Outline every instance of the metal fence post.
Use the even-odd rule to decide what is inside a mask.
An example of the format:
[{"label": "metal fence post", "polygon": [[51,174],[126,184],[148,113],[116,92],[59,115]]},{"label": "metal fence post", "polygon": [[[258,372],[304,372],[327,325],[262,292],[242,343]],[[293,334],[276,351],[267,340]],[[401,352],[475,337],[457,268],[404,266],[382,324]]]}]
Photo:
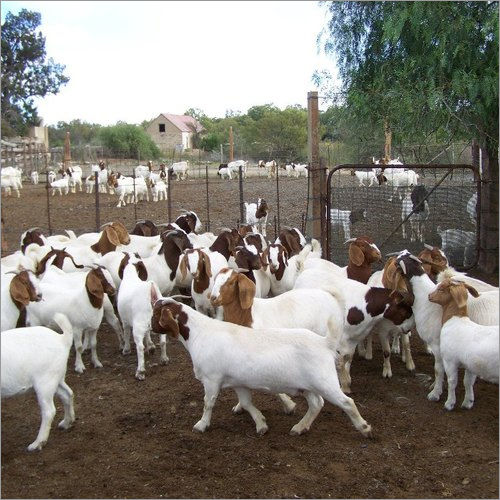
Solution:
[{"label": "metal fence post", "polygon": [[100,226],[100,209],[99,188],[99,173],[97,170],[95,173],[95,204],[96,228],[96,232],[99,232]]},{"label": "metal fence post", "polygon": [[276,198],[277,202],[276,206],[277,214],[277,222],[278,232],[280,229],[280,207],[279,186],[279,168],[277,164],[276,166]]},{"label": "metal fence post", "polygon": [[206,231],[210,231],[210,220],[209,199],[209,194],[208,173],[208,164],[206,164],[205,167],[206,190],[206,212],[207,216],[206,227]]},{"label": "metal fence post", "polygon": [[243,166],[239,165],[239,191],[240,211],[240,219],[243,223],[244,220],[243,211],[244,202],[243,201],[243,184],[242,167]]},{"label": "metal fence post", "polygon": [[167,202],[168,218],[168,222],[170,223],[172,219],[171,218],[171,208],[172,210],[171,203],[171,188],[172,176],[171,174],[172,172],[169,168],[167,171],[167,181],[168,179],[167,188]]},{"label": "metal fence post", "polygon": [[135,181],[136,177],[135,170],[133,170],[133,176],[132,174],[133,182],[133,194],[134,214],[134,221],[137,221],[137,207],[136,188],[136,183]]},{"label": "metal fence post", "polygon": [[46,173],[46,188],[47,208],[47,215],[48,223],[49,235],[52,235],[52,230],[50,212],[50,201],[49,190],[50,186],[49,181],[49,173],[47,168]]}]

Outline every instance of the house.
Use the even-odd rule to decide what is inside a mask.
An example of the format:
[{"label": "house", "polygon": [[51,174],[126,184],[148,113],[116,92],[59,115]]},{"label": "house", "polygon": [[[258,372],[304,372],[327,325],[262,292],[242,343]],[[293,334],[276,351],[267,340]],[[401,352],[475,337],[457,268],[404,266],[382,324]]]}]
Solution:
[{"label": "house", "polygon": [[166,113],[161,113],[147,126],[146,131],[160,150],[164,151],[176,148],[179,150],[189,149],[193,149],[193,138],[194,134],[203,131],[203,127],[195,118],[185,115],[178,115]]}]

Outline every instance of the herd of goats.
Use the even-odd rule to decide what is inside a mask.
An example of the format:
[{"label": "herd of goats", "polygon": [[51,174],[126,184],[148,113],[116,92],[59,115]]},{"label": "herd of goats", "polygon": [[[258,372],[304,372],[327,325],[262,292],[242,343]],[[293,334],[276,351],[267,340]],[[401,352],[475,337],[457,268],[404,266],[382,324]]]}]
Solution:
[{"label": "herd of goats", "polygon": [[[155,350],[152,334],[159,334],[160,363],[168,364],[167,341],[180,341],[190,354],[196,379],[202,382],[205,392],[203,414],[193,429],[203,433],[210,425],[212,410],[221,388],[233,388],[238,401],[232,412],[248,411],[259,435],[268,431],[265,417],[252,402],[252,390],[276,394],[286,413],[292,413],[296,405],[290,396],[302,395],[309,405],[306,414],[290,429],[293,436],[308,431],[326,400],[342,409],[362,436],[372,437],[372,427],[360,414],[352,398],[350,369],[355,351],[367,359],[372,359],[372,336],[378,335],[383,352],[382,377],[392,377],[391,353],[400,353],[408,371],[415,371],[409,335],[419,335],[434,359],[435,379],[427,398],[435,402],[441,398],[445,373],[449,389],[445,405],[447,411],[455,408],[458,368],[465,368],[463,408],[473,408],[476,376],[498,385],[499,363],[499,293],[497,288],[452,269],[441,248],[425,245],[417,256],[403,249],[388,258],[382,271],[373,272],[372,266],[383,258],[373,239],[367,236],[347,237],[349,263],[344,268],[321,257],[321,244],[315,239],[308,240],[297,228],[283,228],[274,242],[269,241],[265,230],[269,210],[265,200],[245,204],[245,224],[237,229],[224,228],[217,234],[202,231],[202,223],[195,212],[186,211],[172,223],[155,225],[152,221],[139,221],[130,232],[120,221],[105,224],[100,232],[46,236],[38,227],[23,232],[18,251],[1,259],[1,396],[9,397],[32,388],[37,394],[42,420],[38,435],[27,449],[40,449],[46,443],[55,414],[54,393],[62,400],[65,415],[59,426],[65,429],[74,424],[73,390],[64,382],[70,349],[75,346],[75,371],[84,373],[83,352],[89,348],[93,367],[102,368],[97,352],[98,329],[104,321],[115,331],[122,354],[130,354],[133,336],[137,358],[136,379],[146,379],[145,353]],[[115,188],[121,186],[119,177],[114,177]],[[350,229],[350,216],[343,222]]]}]

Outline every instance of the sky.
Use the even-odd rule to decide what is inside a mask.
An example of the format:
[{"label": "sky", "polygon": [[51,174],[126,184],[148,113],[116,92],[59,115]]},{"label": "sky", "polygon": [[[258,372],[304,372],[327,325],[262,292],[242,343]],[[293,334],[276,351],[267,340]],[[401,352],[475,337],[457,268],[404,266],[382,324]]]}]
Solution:
[{"label": "sky", "polygon": [[226,110],[237,110],[245,113],[250,106],[271,103],[281,108],[296,104],[307,106],[307,92],[315,89],[311,78],[314,71],[326,69],[336,76],[336,68],[331,58],[318,51],[316,39],[325,23],[325,9],[315,1],[166,1],[150,2],[122,1],[118,2],[2,1],[2,23],[8,10],[15,14],[24,8],[42,13],[40,30],[46,38],[47,56],[66,66],[65,73],[71,80],[56,94],[35,101],[46,126],[75,119],[107,125],[121,121],[137,123],[154,118],[160,113],[182,114],[189,108],[199,108],[211,117],[224,117]]}]

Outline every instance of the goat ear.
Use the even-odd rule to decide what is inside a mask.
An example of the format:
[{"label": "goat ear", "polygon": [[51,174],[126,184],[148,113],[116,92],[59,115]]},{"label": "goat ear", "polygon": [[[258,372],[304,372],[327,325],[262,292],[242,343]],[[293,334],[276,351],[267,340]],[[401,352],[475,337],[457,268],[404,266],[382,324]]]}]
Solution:
[{"label": "goat ear", "polygon": [[10,284],[10,289],[9,287],[11,297],[14,301],[19,302],[24,306],[28,305],[30,301],[29,294],[28,290],[25,284],[16,275],[12,280]]},{"label": "goat ear", "polygon": [[208,278],[212,278],[211,264],[209,256],[205,253],[203,251],[202,256],[202,258],[205,266],[205,270],[208,277]]},{"label": "goat ear", "polygon": [[466,288],[460,285],[451,285],[449,289],[452,297],[455,302],[459,308],[466,306],[467,302],[467,292]]},{"label": "goat ear", "polygon": [[363,264],[364,260],[364,254],[358,245],[351,243],[349,247],[349,260],[353,262],[353,264],[357,266],[361,266]]},{"label": "goat ear", "polygon": [[179,327],[177,322],[174,318],[171,312],[167,307],[163,307],[161,311],[159,322],[160,326],[166,329],[169,336],[174,338],[178,338],[179,334]]},{"label": "goat ear", "polygon": [[479,293],[478,292],[475,288],[470,285],[466,283],[464,283],[464,284],[466,288],[471,294],[474,297],[479,297]]},{"label": "goat ear", "polygon": [[104,292],[101,281],[99,279],[96,275],[94,271],[90,271],[87,275],[86,279],[85,284],[90,301],[93,307],[100,308],[102,305],[103,300]]},{"label": "goat ear", "polygon": [[266,270],[268,265],[269,265],[268,258],[269,250],[266,248],[262,253],[260,257],[263,268]]},{"label": "goat ear", "polygon": [[254,283],[248,278],[242,274],[238,274],[238,283],[239,297],[240,305],[243,310],[248,309],[252,306],[256,291],[256,287]]},{"label": "goat ear", "polygon": [[182,280],[184,280],[186,278],[187,272],[187,256],[185,253],[181,258],[179,264],[179,269],[181,273]]},{"label": "goat ear", "polygon": [[153,308],[158,299],[158,295],[156,289],[156,287],[152,282],[151,286],[150,295],[150,299],[151,305]]},{"label": "goat ear", "polygon": [[302,248],[295,238],[290,234],[286,232],[285,239],[285,240],[290,250],[290,256],[292,256],[298,253],[302,250]]},{"label": "goat ear", "polygon": [[110,243],[115,246],[119,246],[121,244],[117,234],[115,230],[111,227],[110,226],[106,226],[104,230],[104,232]]}]

